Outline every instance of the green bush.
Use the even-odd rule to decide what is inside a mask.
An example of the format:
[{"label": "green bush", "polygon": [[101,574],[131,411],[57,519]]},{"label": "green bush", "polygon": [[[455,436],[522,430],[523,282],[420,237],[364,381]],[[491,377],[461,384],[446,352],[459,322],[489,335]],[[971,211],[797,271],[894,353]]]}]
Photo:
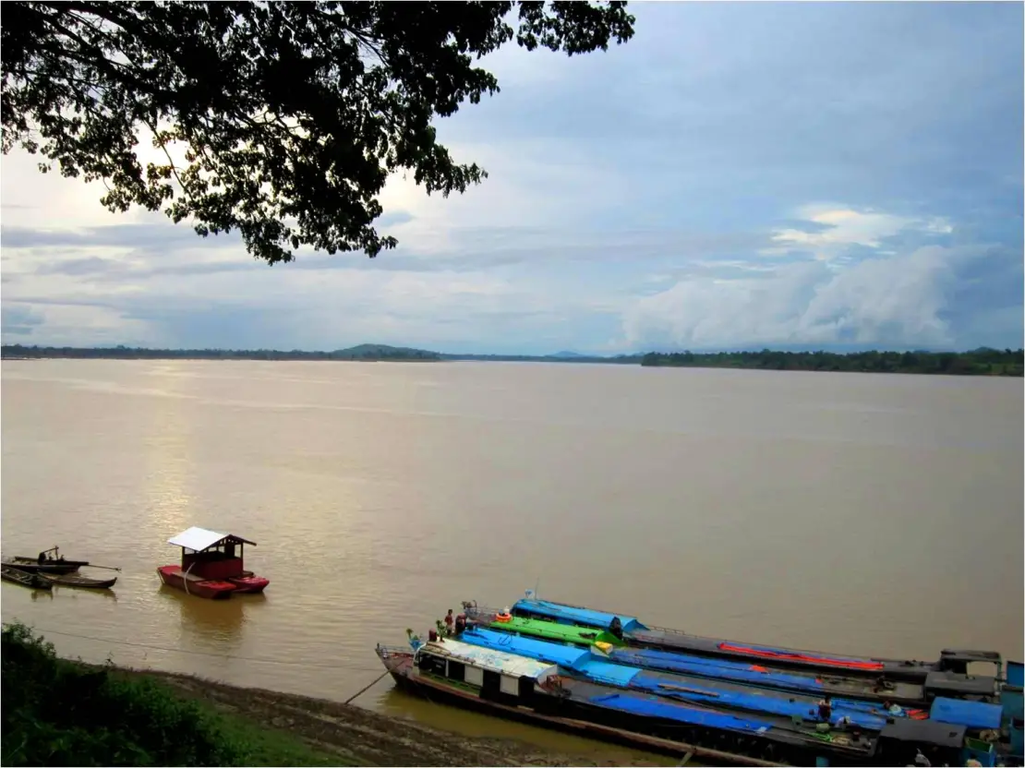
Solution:
[{"label": "green bush", "polygon": [[4,765],[184,765],[205,766],[246,764],[250,756],[244,746],[223,731],[215,714],[196,703],[176,697],[168,688],[146,679],[131,679],[57,659],[53,646],[21,624],[4,625],[2,633],[2,761]]}]

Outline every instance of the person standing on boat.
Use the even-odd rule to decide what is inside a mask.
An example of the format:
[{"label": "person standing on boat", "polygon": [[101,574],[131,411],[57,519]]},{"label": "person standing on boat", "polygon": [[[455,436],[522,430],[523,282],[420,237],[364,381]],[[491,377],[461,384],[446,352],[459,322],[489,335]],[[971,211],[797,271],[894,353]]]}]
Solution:
[{"label": "person standing on boat", "polygon": [[818,702],[818,710],[820,718],[826,723],[830,723],[832,712],[832,705],[830,696],[827,696]]},{"label": "person standing on boat", "polygon": [[446,635],[450,637],[453,636],[453,626],[454,620],[453,609],[448,609],[447,614],[444,619],[445,625]]},{"label": "person standing on boat", "polygon": [[609,632],[619,640],[623,640],[623,631],[621,621],[618,616],[614,616],[609,625]]}]

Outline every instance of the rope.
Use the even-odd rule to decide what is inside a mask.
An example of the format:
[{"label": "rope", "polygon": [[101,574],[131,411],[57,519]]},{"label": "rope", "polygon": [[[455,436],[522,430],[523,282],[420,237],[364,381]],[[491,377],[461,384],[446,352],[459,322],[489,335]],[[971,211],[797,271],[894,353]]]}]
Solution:
[{"label": "rope", "polygon": [[375,685],[382,679],[390,673],[390,670],[385,670],[385,672],[378,677],[372,682],[344,701],[343,703],[347,705],[349,704],[359,696]]}]

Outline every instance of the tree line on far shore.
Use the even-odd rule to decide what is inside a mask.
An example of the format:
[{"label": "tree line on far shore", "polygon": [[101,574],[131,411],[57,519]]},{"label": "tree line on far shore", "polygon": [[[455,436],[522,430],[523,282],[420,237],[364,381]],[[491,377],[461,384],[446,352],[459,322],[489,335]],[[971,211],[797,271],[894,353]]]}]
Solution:
[{"label": "tree line on far shore", "polygon": [[736,368],[743,369],[901,373],[967,375],[1023,376],[1024,350],[981,348],[967,352],[893,351],[871,351],[844,353],[817,351],[788,352],[765,349],[758,351],[706,353],[699,352],[655,353],[609,357],[578,356],[574,357],[512,355],[454,355],[413,348],[373,344],[365,344],[336,351],[188,349],[152,349],[127,347],[87,348],[2,345],[3,359],[35,359],[58,358],[87,359],[170,359],[309,361],[398,361],[411,362],[479,360],[538,362],[634,364],[650,367]]},{"label": "tree line on far shore", "polygon": [[755,352],[696,353],[687,351],[678,353],[649,353],[642,357],[640,365],[654,367],[702,367],[806,371],[831,371],[965,375],[1023,376],[1024,350],[980,348],[968,352],[890,351],[869,351],[841,354],[822,351],[806,352],[788,352],[765,349]]}]

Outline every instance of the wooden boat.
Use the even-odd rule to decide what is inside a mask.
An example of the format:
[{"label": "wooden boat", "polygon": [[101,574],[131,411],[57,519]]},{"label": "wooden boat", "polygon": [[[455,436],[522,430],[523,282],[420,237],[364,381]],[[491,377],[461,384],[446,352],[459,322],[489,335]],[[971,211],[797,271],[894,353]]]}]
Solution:
[{"label": "wooden boat", "polygon": [[[928,661],[838,655],[806,650],[767,646],[695,635],[678,630],[646,626],[634,617],[537,599],[528,593],[527,597],[516,602],[511,609],[511,615],[608,630],[630,647],[680,652],[701,656],[728,659],[783,668],[812,670],[821,674],[840,674],[890,680],[901,680],[923,684],[937,695],[979,695],[979,680],[992,696],[996,678],[1001,676],[1003,661],[999,653],[991,651],[947,649],[942,651],[938,660]],[[997,669],[994,677],[968,675],[968,665],[975,663],[991,664]]]},{"label": "wooden boat", "polygon": [[[1005,714],[999,703],[936,697],[922,707],[898,707],[883,702],[836,696],[819,691],[797,692],[750,684],[744,681],[655,670],[613,662],[589,649],[542,640],[526,635],[514,635],[480,627],[469,627],[456,638],[462,643],[559,665],[562,675],[577,680],[654,695],[660,698],[731,711],[739,710],[761,718],[779,716],[816,723],[828,723],[832,730],[841,726],[852,731],[879,732],[889,723],[899,719],[932,720],[963,725],[971,738],[982,738],[984,731],[999,732]],[[826,709],[821,709],[821,702],[828,699],[830,703]]]},{"label": "wooden boat", "polygon": [[[831,729],[823,723],[809,722],[780,713],[731,711],[713,703],[671,701],[659,696],[572,677],[559,665],[491,649],[474,647],[450,638],[425,643],[414,637],[408,649],[377,645],[377,655],[398,685],[431,701],[456,704],[495,715],[670,754],[694,756],[705,763],[740,765],[910,765],[919,749],[934,764],[964,764],[966,756],[975,756],[978,745],[967,734],[964,724],[911,719],[889,720],[873,734],[857,729]],[[986,744],[993,754],[1005,745]]]},{"label": "wooden boat", "polygon": [[50,583],[60,586],[87,589],[109,589],[116,583],[117,577],[106,579],[95,579],[74,574],[43,574],[37,575],[43,579]]},{"label": "wooden boat", "polygon": [[4,565],[0,567],[0,578],[5,581],[21,585],[29,588],[36,589],[51,590],[51,583],[38,574],[37,574]]},{"label": "wooden boat", "polygon": [[[16,556],[4,559],[2,564],[14,568],[33,573],[67,574],[76,572],[81,567],[90,565],[88,561],[68,560],[59,555],[58,546],[40,553],[38,557]],[[54,552],[57,556],[50,555]]]},{"label": "wooden boat", "polygon": [[169,544],[182,548],[181,564],[158,567],[157,572],[163,584],[190,594],[209,599],[225,599],[236,593],[261,593],[269,584],[269,580],[244,569],[244,544],[255,546],[253,542],[232,534],[221,533],[198,527],[192,527],[168,540]]},{"label": "wooden boat", "polygon": [[[771,662],[758,663],[643,647],[631,647],[607,630],[515,616],[505,616],[500,619],[491,610],[464,603],[468,626],[584,648],[594,648],[604,660],[640,668],[734,682],[744,685],[817,696],[847,697],[914,707],[927,706],[937,693],[931,689],[927,690],[924,682],[890,681],[883,683],[871,677],[835,671],[826,674],[820,671],[772,666]],[[982,676],[964,676],[956,690],[950,685],[952,678],[945,679],[951,689],[943,695],[955,698],[970,698],[992,702],[996,697],[996,678]]]}]

